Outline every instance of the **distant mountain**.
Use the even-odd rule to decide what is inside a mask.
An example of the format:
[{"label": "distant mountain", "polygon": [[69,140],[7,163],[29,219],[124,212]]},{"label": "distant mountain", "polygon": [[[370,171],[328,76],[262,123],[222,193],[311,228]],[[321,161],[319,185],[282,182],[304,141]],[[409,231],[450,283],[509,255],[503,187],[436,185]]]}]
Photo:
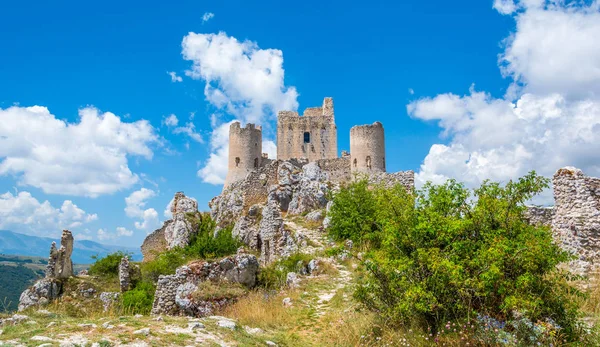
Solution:
[{"label": "distant mountain", "polygon": [[[5,230],[0,230],[0,253],[16,255],[31,256],[48,257],[51,243],[55,241],[59,247],[61,239],[56,239],[27,235]],[[101,244],[93,241],[85,240],[75,240],[72,258],[73,262],[79,264],[89,264],[93,262],[92,256],[98,255],[102,256],[119,250],[133,254],[133,259],[137,261],[142,259],[140,248],[135,248]]]}]

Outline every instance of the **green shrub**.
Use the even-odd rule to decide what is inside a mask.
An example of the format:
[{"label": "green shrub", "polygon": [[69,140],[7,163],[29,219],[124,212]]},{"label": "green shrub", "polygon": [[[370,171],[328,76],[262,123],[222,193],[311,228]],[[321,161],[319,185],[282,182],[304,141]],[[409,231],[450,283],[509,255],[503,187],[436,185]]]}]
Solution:
[{"label": "green shrub", "polygon": [[276,264],[272,264],[272,265],[260,268],[257,277],[257,286],[260,287],[271,290],[276,290],[282,288],[286,283],[286,279],[287,273],[280,269],[276,267]]},{"label": "green shrub", "polygon": [[165,275],[174,274],[176,269],[187,262],[187,257],[182,248],[176,248],[159,254],[153,261],[141,263],[142,278],[145,280],[156,282],[160,275]]},{"label": "green shrub", "polygon": [[261,267],[257,276],[258,286],[267,289],[280,289],[286,285],[287,273],[300,271],[301,267],[305,267],[313,258],[313,256],[309,254],[299,253],[294,253],[288,257],[282,258],[266,267]]},{"label": "green shrub", "polygon": [[98,258],[96,255],[92,257],[95,261],[90,267],[88,271],[90,275],[96,276],[109,277],[114,277],[118,276],[118,269],[122,258],[126,256],[131,257],[132,254],[128,253],[125,253],[121,251],[119,251],[109,254],[102,258]]},{"label": "green shrub", "polygon": [[359,182],[342,189],[335,199],[337,209],[332,209],[332,234],[337,237],[369,242],[371,246],[366,264],[367,274],[355,293],[356,297],[386,320],[406,325],[417,324],[435,331],[448,321],[465,321],[480,314],[502,321],[512,320],[516,314],[535,322],[550,318],[562,327],[561,333],[571,340],[576,339],[578,307],[572,297],[580,293],[568,284],[570,276],[556,266],[571,259],[569,255],[553,242],[550,228],[530,225],[525,218],[525,203],[548,186],[548,180],[532,172],[515,182],[511,181],[504,186],[487,181],[472,192],[453,180],[441,185],[427,184],[414,195],[399,185],[393,188],[376,187],[368,191],[365,182]]},{"label": "green shrub", "polygon": [[343,240],[350,239],[358,243],[366,242],[378,244],[379,239],[378,227],[376,223],[377,202],[375,194],[369,187],[369,183],[365,180],[361,180],[342,188],[335,196],[333,206],[327,215],[332,219],[328,229],[331,236],[337,240]]},{"label": "green shrub", "polygon": [[121,298],[121,305],[124,311],[131,314],[149,314],[152,308],[154,299],[155,287],[153,283],[145,281],[138,283],[136,287],[126,292],[122,293]]},{"label": "green shrub", "polygon": [[221,229],[215,234],[216,224],[208,214],[197,215],[189,212],[186,216],[193,226],[197,226],[197,232],[191,241],[189,245],[184,248],[176,248],[159,254],[154,260],[142,264],[141,268],[144,280],[156,281],[160,275],[165,275],[174,274],[176,269],[181,266],[192,260],[201,259],[212,259],[234,254],[242,244],[232,236],[232,227]]}]

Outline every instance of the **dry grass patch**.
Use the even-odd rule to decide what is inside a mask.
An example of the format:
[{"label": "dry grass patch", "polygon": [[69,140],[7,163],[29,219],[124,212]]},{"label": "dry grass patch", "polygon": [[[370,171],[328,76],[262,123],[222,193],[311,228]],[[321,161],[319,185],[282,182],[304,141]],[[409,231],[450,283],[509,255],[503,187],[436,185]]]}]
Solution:
[{"label": "dry grass patch", "polygon": [[233,299],[244,295],[247,293],[247,289],[239,283],[221,282],[204,281],[199,284],[197,290],[192,293],[193,298],[198,301],[208,301],[226,299]]},{"label": "dry grass patch", "polygon": [[247,296],[241,298],[235,303],[225,308],[222,313],[223,315],[237,320],[240,324],[265,329],[286,329],[292,326],[296,323],[296,317],[289,308],[284,307],[282,302],[284,297],[290,297],[294,303],[298,298],[298,293],[294,292],[284,296],[282,294],[270,295],[264,291],[258,290],[250,292]]}]

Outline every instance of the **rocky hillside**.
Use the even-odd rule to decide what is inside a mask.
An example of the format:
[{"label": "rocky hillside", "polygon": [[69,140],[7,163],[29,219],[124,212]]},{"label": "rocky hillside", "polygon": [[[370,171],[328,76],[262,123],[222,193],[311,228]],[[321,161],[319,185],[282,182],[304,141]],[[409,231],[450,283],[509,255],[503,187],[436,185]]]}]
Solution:
[{"label": "rocky hillside", "polygon": [[74,273],[71,257],[75,245],[71,233],[64,230],[59,247],[53,242],[44,277],[21,294],[18,314],[0,316],[0,346],[191,346],[374,346],[559,345],[568,342],[596,345],[599,328],[595,323],[600,313],[600,291],[594,283],[586,282],[587,297],[569,282],[573,278],[559,267],[571,258],[553,241],[550,229],[535,221],[524,202],[547,185],[546,179],[532,174],[517,182],[508,182],[505,188],[486,182],[473,196],[480,198],[467,202],[470,191],[453,181],[441,186],[427,186],[414,196],[412,172],[359,177],[354,183],[335,180],[319,164],[294,161],[275,161],[230,186],[210,202],[211,213],[199,213],[197,202],[177,192],[171,207],[173,218],[149,235],[142,246],[143,262],[134,262],[122,253],[109,254],[92,265],[88,272]]}]

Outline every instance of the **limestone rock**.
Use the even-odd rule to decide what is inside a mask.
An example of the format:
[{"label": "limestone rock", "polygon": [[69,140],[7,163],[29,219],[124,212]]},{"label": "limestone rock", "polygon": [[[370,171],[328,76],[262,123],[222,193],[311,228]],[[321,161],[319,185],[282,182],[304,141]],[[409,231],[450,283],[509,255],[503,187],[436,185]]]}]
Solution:
[{"label": "limestone rock", "polygon": [[311,274],[316,274],[320,267],[319,266],[320,261],[316,259],[312,259],[308,264],[307,269],[308,267],[308,273]]},{"label": "limestone rock", "polygon": [[[188,245],[192,237],[196,231],[193,218],[202,219],[197,209],[197,203],[196,201],[186,197],[182,192],[178,192],[175,196],[171,207],[171,211],[173,215],[172,223],[169,223],[165,229],[165,239],[167,243],[167,248],[171,249],[175,247],[184,247]],[[190,218],[187,214],[191,214],[194,215]]]},{"label": "limestone rock", "polygon": [[73,276],[73,265],[71,260],[71,256],[73,251],[73,243],[74,239],[71,232],[67,230],[63,230],[61,238],[61,245],[59,249],[56,248],[56,243],[52,242],[48,264],[46,270],[46,278],[50,278],[65,279]]},{"label": "limestone rock", "polygon": [[175,275],[159,276],[152,313],[157,314],[205,316],[209,315],[233,301],[228,299],[198,301],[192,295],[198,288],[200,282],[209,281],[221,283],[238,283],[250,288],[255,287],[259,264],[257,258],[250,254],[238,254],[231,257],[227,257],[215,262],[196,261],[177,269]]},{"label": "limestone rock", "polygon": [[198,223],[202,220],[202,216],[198,211],[198,206],[196,201],[185,196],[182,191],[175,194],[171,204],[172,219],[165,221],[160,229],[155,230],[154,232],[147,236],[142,245],[142,252],[144,256],[144,261],[149,261],[154,259],[157,255],[166,250],[176,247],[184,247],[189,244],[197,230]]},{"label": "limestone rock", "polygon": [[99,297],[103,305],[103,308],[105,312],[109,310],[118,300],[120,296],[120,293],[116,292],[102,292]]},{"label": "limestone rock", "polygon": [[295,272],[288,272],[286,278],[286,285],[290,288],[295,288],[299,287],[300,281],[300,280]]},{"label": "limestone rock", "polygon": [[217,321],[217,325],[220,327],[232,330],[235,330],[236,326],[237,326],[235,322],[231,320],[223,319],[225,320],[221,320]]},{"label": "limestone rock", "polygon": [[323,220],[323,211],[321,210],[316,210],[309,213],[305,216],[305,220],[311,222],[319,222]]},{"label": "limestone rock", "polygon": [[19,301],[18,310],[21,311],[33,306],[45,305],[59,297],[62,289],[62,282],[53,278],[44,278],[34,283],[34,285],[23,292],[20,297]]},{"label": "limestone rock", "polygon": [[325,195],[329,192],[329,188],[322,176],[321,171],[317,163],[313,162],[303,166],[301,175],[298,184],[296,185],[292,200],[289,204],[288,213],[294,215],[304,214],[314,210],[324,208],[328,201]]},{"label": "limestone rock", "polygon": [[132,333],[135,335],[141,335],[146,336],[150,334],[150,328],[144,328],[137,330]]}]

